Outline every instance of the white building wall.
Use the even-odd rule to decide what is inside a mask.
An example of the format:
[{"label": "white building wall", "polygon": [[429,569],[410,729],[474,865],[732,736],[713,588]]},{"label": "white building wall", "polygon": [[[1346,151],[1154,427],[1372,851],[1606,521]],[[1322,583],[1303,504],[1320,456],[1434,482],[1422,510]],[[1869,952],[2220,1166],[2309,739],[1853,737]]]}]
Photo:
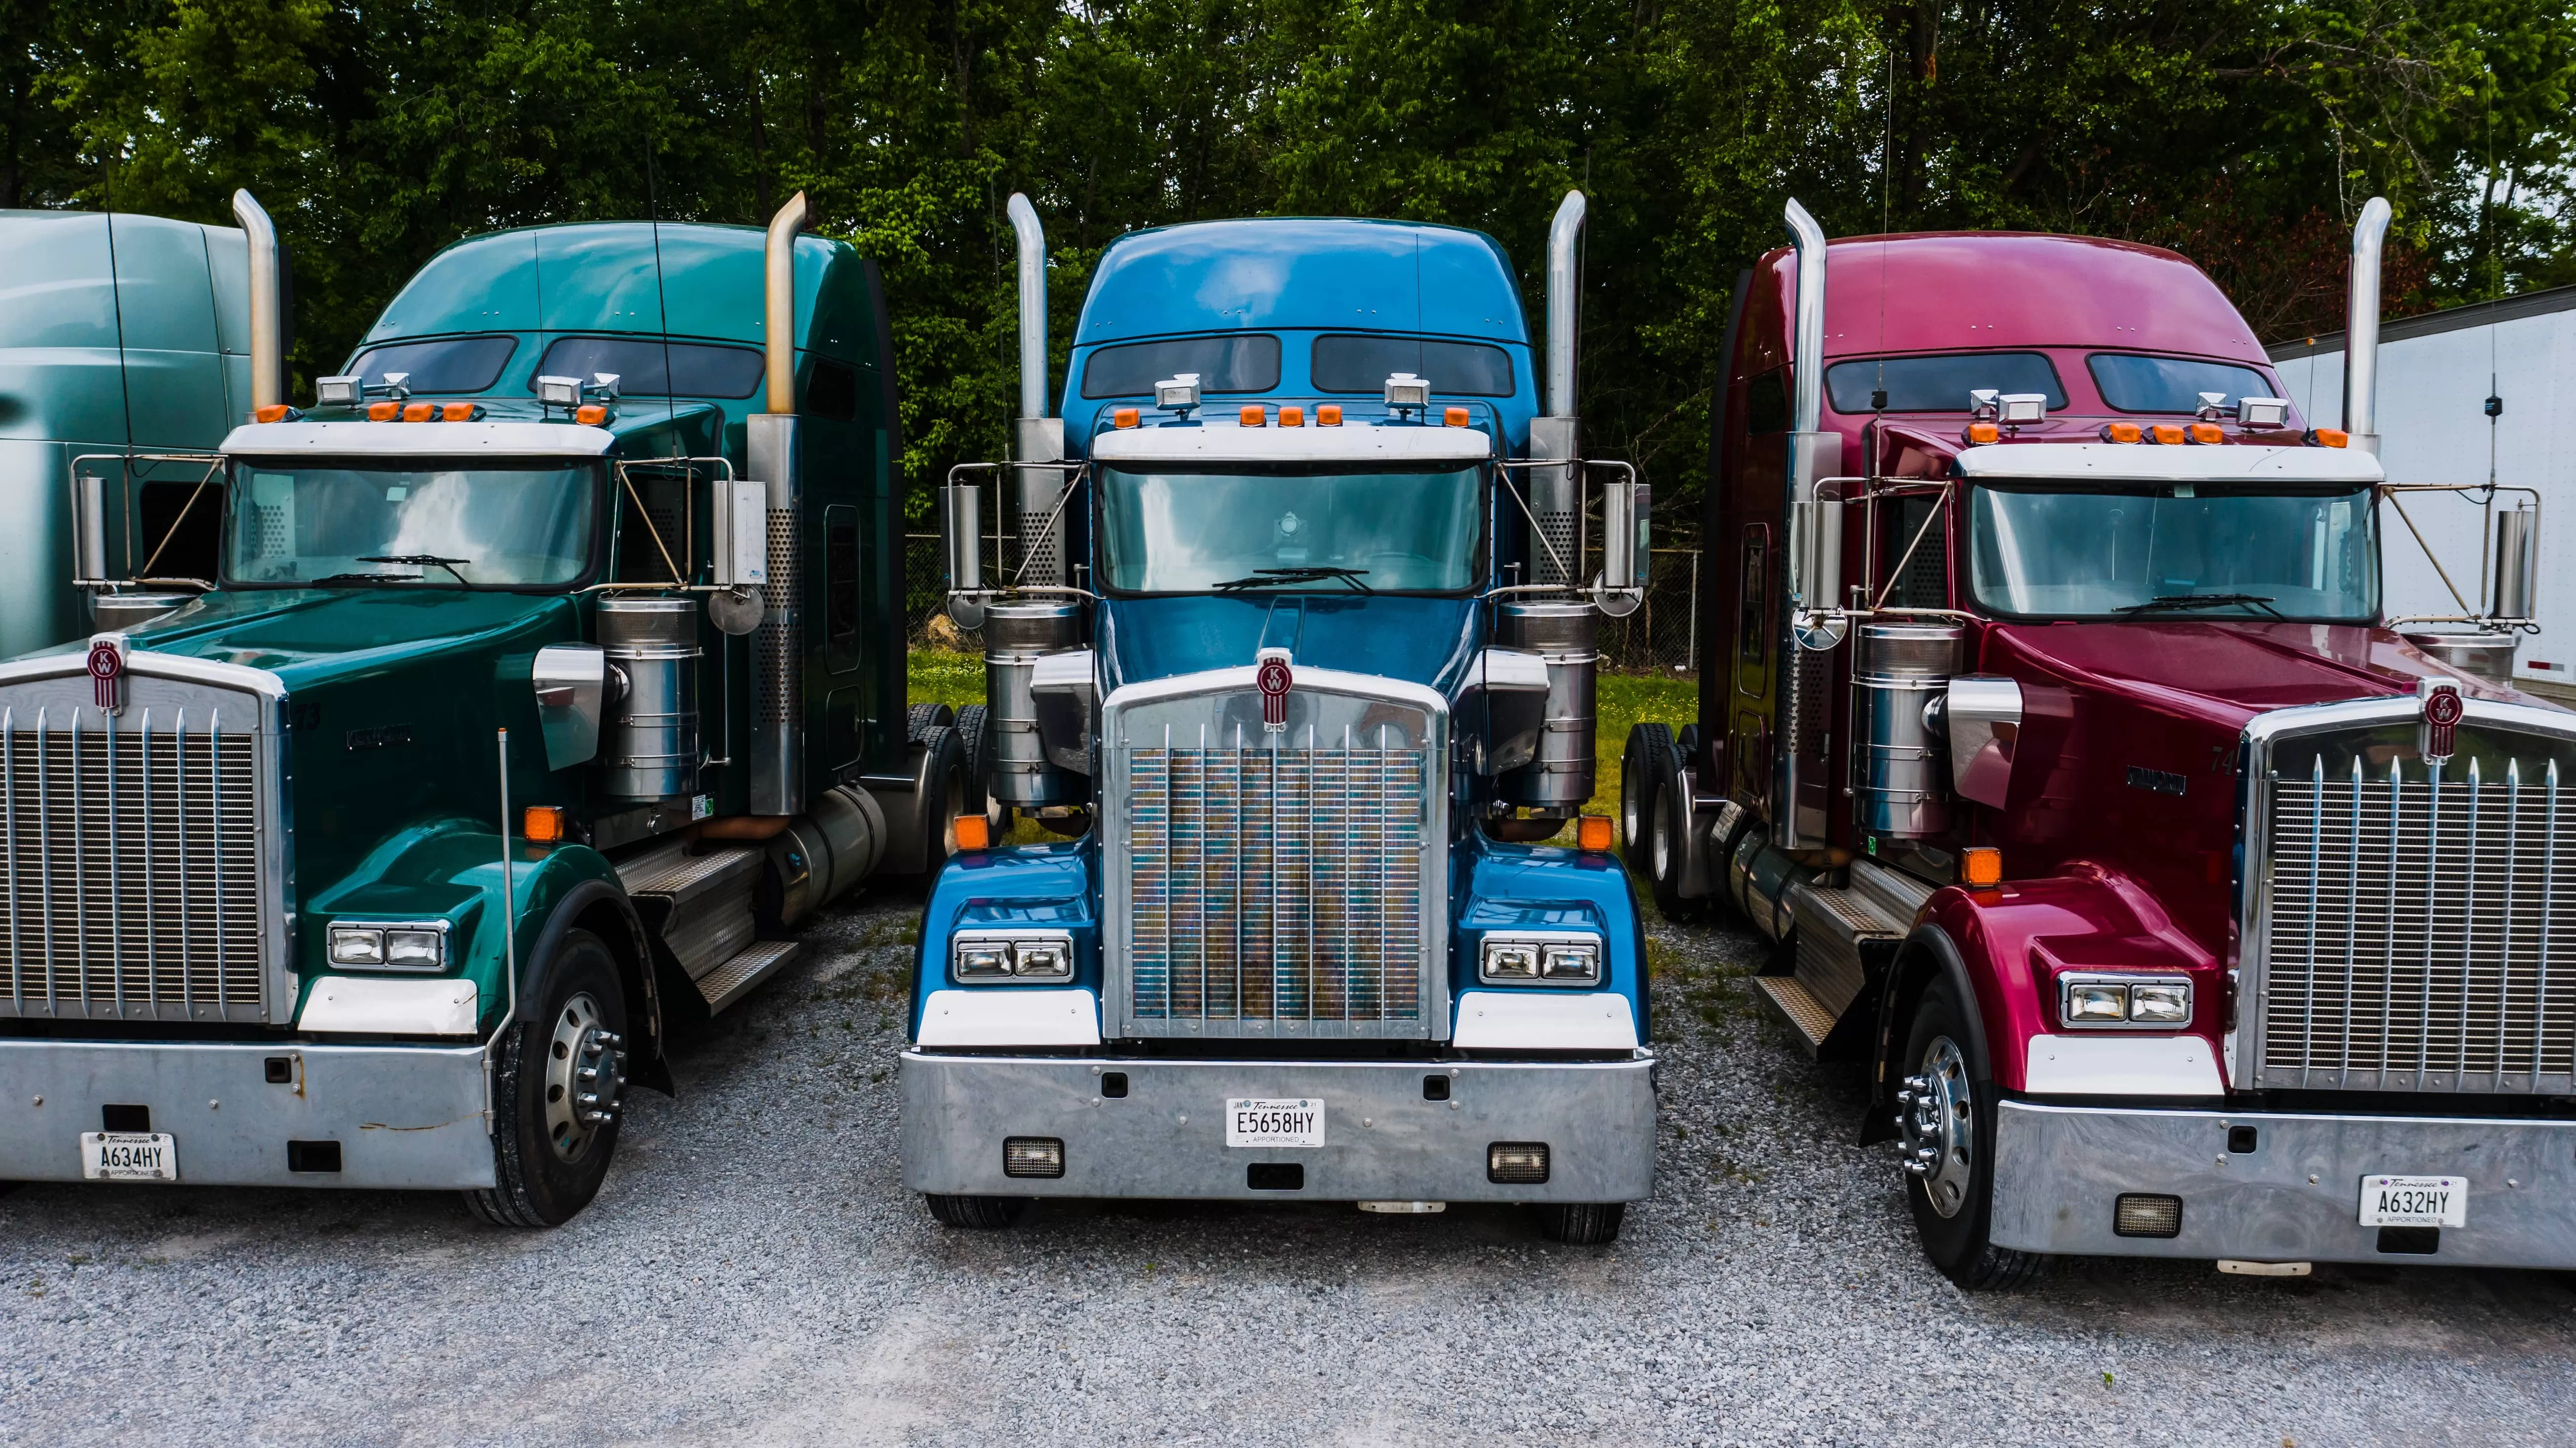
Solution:
[{"label": "white building wall", "polygon": [[[2498,485],[2534,488],[2542,495],[2536,610],[2543,631],[2524,640],[2516,659],[2519,678],[2576,686],[2576,296],[2565,309],[2386,340],[2380,345],[2379,421],[2382,460],[2392,484],[2484,485],[2491,473]],[[2492,573],[2485,511],[2460,494],[2399,494],[2396,498],[2473,613],[2485,610],[2482,577]],[[2384,506],[2381,513],[2385,608],[2389,617],[2464,612],[2396,510]],[[2340,423],[2344,352],[2336,345],[2305,356],[2292,347],[2275,348],[2275,366],[2289,395],[2312,426]],[[2504,410],[2492,423],[2483,412],[2491,380]],[[2498,493],[2498,510],[2520,501],[2517,495]]]}]

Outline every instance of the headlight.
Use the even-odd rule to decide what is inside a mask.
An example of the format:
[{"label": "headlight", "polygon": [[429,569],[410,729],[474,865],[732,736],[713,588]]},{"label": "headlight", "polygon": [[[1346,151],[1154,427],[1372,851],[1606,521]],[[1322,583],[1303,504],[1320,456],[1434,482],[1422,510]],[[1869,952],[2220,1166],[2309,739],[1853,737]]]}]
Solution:
[{"label": "headlight", "polygon": [[2123,1028],[2169,1030],[2185,1028],[2191,1020],[2191,984],[2187,978],[2119,976],[2089,973],[2059,976],[2061,1024],[2069,1028]]},{"label": "headlight", "polygon": [[1068,981],[1074,972],[1071,935],[1061,932],[1013,933],[977,932],[955,936],[952,941],[952,977],[961,982],[992,982],[1009,980]]},{"label": "headlight", "polygon": [[351,968],[431,972],[443,971],[447,965],[447,928],[444,921],[409,922],[333,923],[328,932],[328,954],[332,965]]},{"label": "headlight", "polygon": [[1601,943],[1599,937],[1588,932],[1536,931],[1488,936],[1481,945],[1480,977],[1487,982],[1588,987],[1601,983]]}]

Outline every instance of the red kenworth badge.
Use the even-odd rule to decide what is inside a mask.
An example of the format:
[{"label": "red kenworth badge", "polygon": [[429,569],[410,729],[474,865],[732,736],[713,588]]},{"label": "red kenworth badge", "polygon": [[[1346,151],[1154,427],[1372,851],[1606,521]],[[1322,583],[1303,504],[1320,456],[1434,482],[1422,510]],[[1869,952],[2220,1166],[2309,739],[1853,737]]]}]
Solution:
[{"label": "red kenworth badge", "polygon": [[86,671],[93,680],[95,704],[103,711],[114,712],[118,709],[119,682],[125,670],[125,659],[116,639],[100,636],[93,643],[86,657]]},{"label": "red kenworth badge", "polygon": [[2449,680],[2424,679],[2421,685],[2421,702],[2423,723],[2422,754],[2429,765],[2447,761],[2454,752],[2456,726],[2461,722],[2465,711],[2464,702],[2457,683]]},{"label": "red kenworth badge", "polygon": [[1283,649],[1265,649],[1260,652],[1256,676],[1257,686],[1262,696],[1264,726],[1270,730],[1284,730],[1287,720],[1287,700],[1293,681],[1288,652]]}]

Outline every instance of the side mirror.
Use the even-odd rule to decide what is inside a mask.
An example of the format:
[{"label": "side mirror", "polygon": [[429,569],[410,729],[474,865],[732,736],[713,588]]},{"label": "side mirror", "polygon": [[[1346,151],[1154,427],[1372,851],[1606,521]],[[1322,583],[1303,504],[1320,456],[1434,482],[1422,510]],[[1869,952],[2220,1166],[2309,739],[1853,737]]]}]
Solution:
[{"label": "side mirror", "polygon": [[552,645],[539,649],[532,666],[531,682],[534,689],[549,770],[559,770],[587,762],[598,754],[607,672],[604,650],[592,645]]},{"label": "side mirror", "polygon": [[959,596],[981,590],[980,485],[959,482],[942,488],[942,530],[949,585],[948,614],[962,628],[973,630],[983,624],[984,607],[981,599]]},{"label": "side mirror", "polygon": [[1605,486],[1603,498],[1603,571],[1600,607],[1607,616],[1622,617],[1639,608],[1648,574],[1651,485],[1629,478]]},{"label": "side mirror", "polygon": [[768,545],[767,484],[747,479],[718,482],[715,492],[713,583],[726,587],[765,587]]}]

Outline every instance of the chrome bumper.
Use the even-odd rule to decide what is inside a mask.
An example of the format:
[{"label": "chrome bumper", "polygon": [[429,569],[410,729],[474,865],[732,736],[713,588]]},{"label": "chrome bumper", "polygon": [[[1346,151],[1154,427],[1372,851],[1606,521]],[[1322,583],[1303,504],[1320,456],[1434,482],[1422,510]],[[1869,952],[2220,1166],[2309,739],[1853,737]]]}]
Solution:
[{"label": "chrome bumper", "polygon": [[[493,1186],[494,1159],[486,1122],[486,1079],[482,1047],[330,1046],[252,1043],[99,1043],[0,1039],[0,1180],[81,1181],[80,1136],[102,1130],[102,1110],[109,1105],[146,1107],[151,1130],[172,1135],[180,1184],[457,1189]],[[338,1142],[339,1172],[290,1172],[288,1142]],[[268,1080],[271,1061],[284,1061],[285,1083]]]},{"label": "chrome bumper", "polygon": [[[1445,1063],[1140,1060],[957,1056],[912,1051],[901,1057],[903,1182],[909,1190],[941,1194],[1139,1198],[1600,1202],[1640,1200],[1652,1191],[1655,1111],[1650,1057],[1606,1063]],[[1227,1098],[1319,1098],[1325,1105],[1324,1147],[1231,1149],[1224,1143]],[[1487,1148],[1494,1142],[1547,1142],[1551,1177],[1543,1184],[1500,1185],[1487,1180]],[[1064,1142],[1065,1171],[1059,1179],[1014,1178],[1003,1174],[1003,1140],[1017,1136],[1054,1137]],[[1255,1190],[1250,1167],[1301,1165],[1302,1187]],[[1128,1095],[1106,1098],[1100,1086],[1107,1071],[1126,1075]],[[1449,1100],[1425,1100],[1424,1079],[1449,1075]]]},{"label": "chrome bumper", "polygon": [[[2576,1122],[2065,1107],[2006,1100],[1999,1105],[1991,1241],[2000,1246],[2045,1253],[2282,1261],[2389,1262],[2576,1269]],[[2373,1173],[2458,1175],[2469,1183],[2465,1227],[2442,1229],[2433,1253],[2382,1251],[2381,1229],[2359,1225],[2361,1179]],[[2166,1240],[2115,1235],[2115,1198],[2124,1193],[2157,1193],[2183,1199],[2180,1234]],[[2254,1151],[2230,1151],[2232,1128],[2253,1128]]]}]

